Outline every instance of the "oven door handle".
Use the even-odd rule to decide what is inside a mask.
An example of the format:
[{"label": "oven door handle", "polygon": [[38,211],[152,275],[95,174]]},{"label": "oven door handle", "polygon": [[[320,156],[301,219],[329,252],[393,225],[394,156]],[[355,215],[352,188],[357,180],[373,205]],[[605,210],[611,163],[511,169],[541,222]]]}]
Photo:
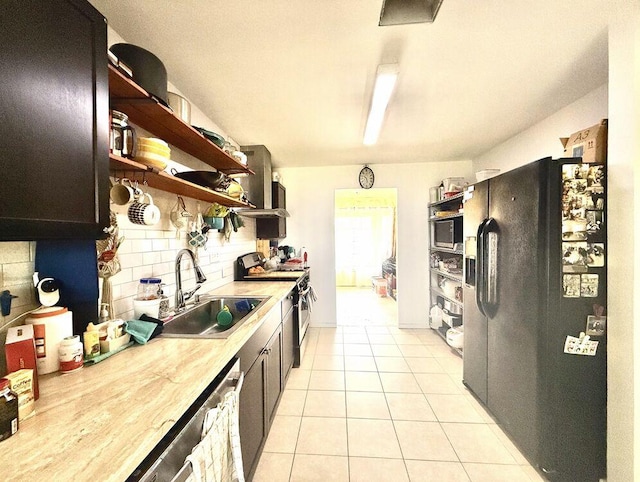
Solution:
[{"label": "oven door handle", "polygon": [[301,291],[299,291],[299,296],[302,297],[306,297],[309,293],[311,289],[311,287],[310,286],[305,289]]}]

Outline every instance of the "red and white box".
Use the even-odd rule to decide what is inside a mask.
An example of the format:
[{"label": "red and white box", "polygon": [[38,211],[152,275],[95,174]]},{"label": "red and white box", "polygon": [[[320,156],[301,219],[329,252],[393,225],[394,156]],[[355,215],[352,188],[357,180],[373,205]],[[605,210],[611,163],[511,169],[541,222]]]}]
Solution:
[{"label": "red and white box", "polygon": [[33,325],[21,325],[23,326],[12,327],[8,328],[5,346],[5,350],[7,369],[9,373],[24,369],[33,369],[33,393],[36,400],[39,398],[39,390],[37,372],[37,364]]}]

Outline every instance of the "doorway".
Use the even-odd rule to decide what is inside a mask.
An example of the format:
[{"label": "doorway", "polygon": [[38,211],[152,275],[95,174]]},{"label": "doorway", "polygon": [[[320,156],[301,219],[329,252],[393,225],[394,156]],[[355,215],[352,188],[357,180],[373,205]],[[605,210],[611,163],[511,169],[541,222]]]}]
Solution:
[{"label": "doorway", "polygon": [[335,224],[336,318],[338,326],[397,326],[397,284],[396,280],[397,238],[397,188],[375,188],[370,190],[356,189],[341,189],[335,191]]}]

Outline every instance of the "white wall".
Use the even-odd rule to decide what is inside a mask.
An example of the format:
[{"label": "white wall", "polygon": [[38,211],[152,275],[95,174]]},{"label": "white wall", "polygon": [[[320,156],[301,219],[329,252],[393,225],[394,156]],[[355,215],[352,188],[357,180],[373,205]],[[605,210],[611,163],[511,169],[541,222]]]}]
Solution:
[{"label": "white wall", "polygon": [[497,168],[504,172],[536,160],[550,156],[556,158],[562,157],[563,149],[559,137],[568,137],[573,133],[599,123],[601,119],[607,118],[607,105],[608,86],[605,84],[552,115],[473,160],[474,171],[491,168]]},{"label": "white wall", "polygon": [[608,181],[609,252],[608,291],[609,296],[608,353],[608,481],[621,481],[640,480],[640,328],[637,323],[640,318],[640,162],[638,158],[640,153],[640,6],[638,2],[619,0],[616,15],[609,24],[609,120]]},{"label": "white wall", "polygon": [[[471,161],[445,163],[390,164],[370,166],[375,172],[375,187],[397,188],[398,236],[397,261],[398,317],[400,326],[426,326],[428,321],[429,295],[428,207],[430,187],[439,185],[444,177],[461,176],[471,180]],[[319,297],[312,313],[312,324],[317,325],[336,325],[334,197],[336,189],[354,189],[359,187],[357,180],[361,165],[345,166],[306,168],[277,168],[282,177],[281,181],[287,190],[287,208],[291,215],[287,222],[287,238],[279,243],[300,247],[305,246],[309,252],[312,283]]]}]

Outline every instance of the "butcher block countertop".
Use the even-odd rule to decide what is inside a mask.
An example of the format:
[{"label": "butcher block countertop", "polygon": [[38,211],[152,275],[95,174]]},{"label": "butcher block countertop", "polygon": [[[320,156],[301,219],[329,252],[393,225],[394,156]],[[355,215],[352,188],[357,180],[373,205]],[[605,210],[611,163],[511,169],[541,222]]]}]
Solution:
[{"label": "butcher block countertop", "polygon": [[36,404],[36,415],[21,424],[18,432],[0,444],[1,480],[86,481],[123,481],[129,476],[193,402],[261,325],[266,315],[295,287],[293,282],[265,282],[233,282],[215,290],[211,294],[230,296],[272,297],[227,339],[197,339],[157,338],[144,345],[135,345],[93,366],[86,366],[75,373],[40,376],[40,397]]}]

